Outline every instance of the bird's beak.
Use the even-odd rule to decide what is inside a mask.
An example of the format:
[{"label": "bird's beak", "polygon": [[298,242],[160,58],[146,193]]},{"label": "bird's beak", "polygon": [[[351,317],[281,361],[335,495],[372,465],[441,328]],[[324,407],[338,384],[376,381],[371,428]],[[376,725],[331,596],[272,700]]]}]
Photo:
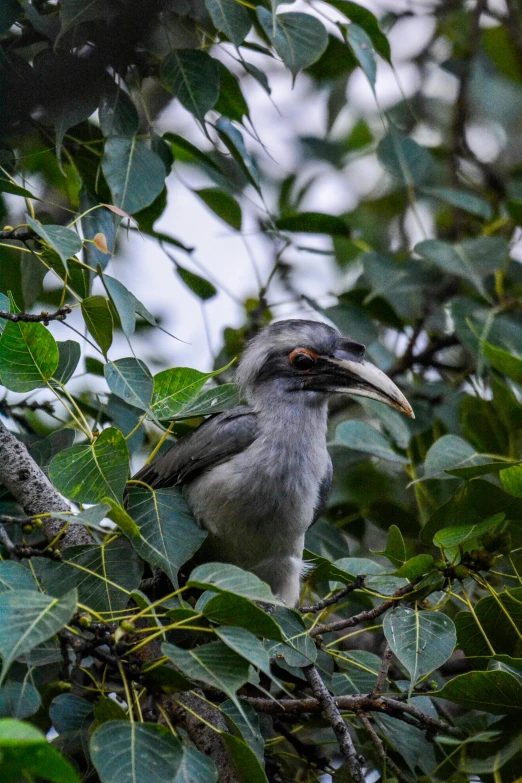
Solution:
[{"label": "bird's beak", "polygon": [[400,390],[387,375],[374,365],[366,360],[356,360],[332,356],[327,358],[328,362],[335,367],[336,385],[330,391],[341,393],[348,393],[358,396],[367,397],[384,403],[401,411],[413,419],[415,418],[411,405]]}]

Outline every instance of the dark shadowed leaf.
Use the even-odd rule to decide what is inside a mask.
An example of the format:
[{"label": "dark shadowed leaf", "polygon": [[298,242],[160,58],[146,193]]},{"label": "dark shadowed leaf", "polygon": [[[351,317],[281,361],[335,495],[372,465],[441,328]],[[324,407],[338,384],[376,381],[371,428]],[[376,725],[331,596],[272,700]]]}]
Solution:
[{"label": "dark shadowed leaf", "polygon": [[95,730],[90,740],[90,752],[92,760],[102,783],[137,783],[142,780],[151,783],[166,783],[174,780],[182,760],[183,749],[179,740],[163,725],[112,720],[104,723]]},{"label": "dark shadowed leaf", "polygon": [[99,107],[99,113],[100,127],[105,138],[113,136],[132,139],[137,134],[139,126],[139,118],[138,113],[131,98],[124,90],[113,84],[113,87],[102,95]]},{"label": "dark shadowed leaf", "polygon": [[105,377],[111,391],[129,404],[144,410],[148,409],[152,399],[153,387],[153,379],[145,363],[133,357],[129,357],[106,363],[104,370]]},{"label": "dark shadowed leaf", "polygon": [[522,359],[518,358],[507,351],[495,346],[488,342],[481,340],[480,344],[481,352],[491,364],[494,368],[522,386]]},{"label": "dark shadowed leaf", "polygon": [[46,385],[47,381],[52,377],[58,366],[59,360],[59,351],[57,343],[47,328],[40,323],[29,323],[9,321],[3,330],[0,340],[0,380],[5,387],[13,391],[26,392]]},{"label": "dark shadowed leaf", "polygon": [[158,566],[169,576],[173,583],[177,585],[177,574],[179,569],[198,549],[206,537],[206,532],[196,523],[190,510],[178,489],[172,488],[149,490],[143,487],[130,486],[128,490],[128,512],[136,523],[141,534],[141,540],[132,542],[136,549],[145,560],[153,565]]},{"label": "dark shadowed leaf", "polygon": [[[228,700],[220,706],[221,713],[224,714],[236,735],[238,731],[243,739],[254,752],[259,760],[260,764],[264,765],[264,739],[261,733],[260,726],[259,716],[247,701],[243,700],[240,701],[242,714],[235,703],[230,700]],[[248,717],[248,721],[245,720],[244,715]]]},{"label": "dark shadowed leaf", "polygon": [[232,760],[242,782],[243,783],[268,783],[267,777],[253,749],[242,740],[226,732],[221,732],[221,738]]},{"label": "dark shadowed leaf", "polygon": [[9,717],[19,719],[23,719],[34,714],[41,707],[41,700],[39,692],[31,682],[26,679],[22,682],[14,681],[7,682],[0,690],[0,718],[4,718]]},{"label": "dark shadowed leaf", "polygon": [[316,18],[308,14],[291,12],[275,15],[259,5],[256,10],[258,18],[265,33],[284,63],[291,72],[294,78],[299,71],[317,61],[325,50],[328,42],[328,34],[323,24]]},{"label": "dark shadowed leaf", "polygon": [[391,445],[384,436],[368,424],[360,421],[344,421],[337,428],[334,441],[329,445],[337,447],[346,447],[356,451],[364,452],[388,461],[404,464],[409,463],[408,459],[398,454],[392,449]]},{"label": "dark shadowed leaf", "polygon": [[276,225],[278,229],[285,231],[322,234],[327,234],[333,236],[350,237],[350,229],[343,218],[323,213],[313,212],[303,212],[305,213],[286,214],[276,220]]},{"label": "dark shadowed leaf", "polygon": [[70,547],[60,562],[39,558],[34,561],[39,579],[46,590],[53,594],[62,595],[73,587],[77,587],[80,601],[94,610],[110,612],[121,610],[127,606],[131,592],[139,586],[142,572],[142,564],[138,555],[126,538],[119,536],[107,543]]},{"label": "dark shadowed leaf", "polygon": [[129,338],[134,333],[136,326],[136,315],[139,315],[152,325],[156,325],[156,321],[154,317],[148,310],[121,282],[110,276],[104,274],[103,283],[105,288],[118,314],[124,334]]},{"label": "dark shadowed leaf", "polygon": [[220,138],[228,149],[235,161],[237,162],[243,173],[251,184],[258,190],[260,186],[259,172],[255,160],[246,148],[242,134],[232,123],[227,117],[221,116],[217,122],[216,125]]},{"label": "dark shadowed leaf", "polygon": [[367,77],[373,90],[374,89],[376,80],[377,68],[374,48],[371,38],[363,28],[353,23],[345,27],[345,32],[346,40],[359,64]]},{"label": "dark shadowed leaf", "polygon": [[41,594],[33,590],[16,590],[8,590],[0,595],[0,653],[3,663],[0,682],[4,681],[9,668],[15,659],[30,652],[33,648],[49,639],[68,623],[76,610],[78,598],[76,590],[72,590],[60,599]]},{"label": "dark shadowed leaf", "polygon": [[489,203],[483,198],[475,194],[460,190],[449,188],[423,188],[422,192],[428,196],[432,196],[476,216],[486,220],[490,220],[492,216],[492,209]]},{"label": "dark shadowed leaf", "polygon": [[216,633],[219,639],[227,645],[232,650],[256,667],[261,671],[270,676],[270,660],[267,652],[261,643],[254,634],[243,628],[228,626],[227,627],[217,628]]},{"label": "dark shadowed leaf", "polygon": [[364,29],[372,41],[375,49],[384,59],[390,61],[391,57],[390,45],[387,38],[381,30],[377,19],[372,12],[357,3],[346,0],[329,0],[329,4],[341,11],[345,16],[357,25]]},{"label": "dark shadowed leaf", "polygon": [[105,356],[112,343],[113,335],[113,319],[109,308],[108,301],[105,297],[98,295],[94,295],[83,300],[81,304],[81,308],[85,323],[89,332],[98,344]]},{"label": "dark shadowed leaf", "polygon": [[115,428],[111,427],[102,432],[94,442],[72,447],[63,451],[54,458],[50,466],[49,475],[56,488],[69,498],[84,503],[96,503],[106,496],[113,498],[116,502],[120,502],[128,475],[128,451],[125,439],[121,432]]},{"label": "dark shadowed leaf", "polygon": [[[105,237],[108,250],[112,253],[114,250],[116,234],[113,215],[110,210],[103,206],[99,206],[82,217],[82,230],[85,239],[93,240],[98,233],[102,233]],[[99,250],[95,245],[90,242],[85,242],[84,255],[86,263],[94,269],[101,265],[102,270],[106,267],[110,260],[111,256]],[[80,195],[80,206],[82,213],[99,204],[98,199],[91,194],[86,188],[82,188]]]},{"label": "dark shadowed leaf", "polygon": [[282,642],[286,640],[279,626],[272,617],[254,602],[239,595],[228,593],[220,593],[209,598],[201,609],[204,616],[222,625],[229,625],[247,629],[251,633]]},{"label": "dark shadowed leaf", "polygon": [[93,704],[89,701],[75,694],[69,693],[61,694],[53,699],[49,708],[49,715],[56,730],[60,734],[68,732],[80,731],[89,726],[93,718]]},{"label": "dark shadowed leaf", "polygon": [[377,655],[363,650],[354,650],[343,654],[337,661],[343,673],[335,673],[332,679],[332,690],[335,695],[353,695],[371,692],[376,683],[380,668],[381,662]]},{"label": "dark shadowed leaf", "polygon": [[67,384],[77,368],[81,355],[81,347],[78,342],[71,340],[61,341],[57,342],[59,353],[59,361],[57,369],[53,374],[53,379],[63,384]]},{"label": "dark shadowed leaf", "polygon": [[0,594],[6,591],[17,590],[38,590],[38,586],[31,571],[24,567],[19,563],[7,560],[0,561]]},{"label": "dark shadowed leaf", "polygon": [[242,217],[241,208],[234,198],[224,191],[217,188],[207,188],[194,191],[216,215],[233,228],[239,231],[241,228]]},{"label": "dark shadowed leaf", "polygon": [[456,640],[456,631],[453,621],[447,616],[440,613],[425,611],[421,611],[399,606],[386,614],[383,625],[383,629],[387,640],[393,652],[410,673],[412,686],[425,676],[441,666],[450,656],[455,648]]},{"label": "dark shadowed leaf", "polygon": [[238,689],[248,681],[249,664],[244,658],[236,653],[220,641],[203,644],[197,648],[186,650],[171,644],[166,643],[162,644],[162,651],[181,671],[188,678],[200,681],[225,693],[233,700]]},{"label": "dark shadowed leaf", "polygon": [[230,118],[231,119],[241,123],[244,116],[249,116],[249,108],[242,91],[240,82],[235,75],[230,72],[221,62],[220,64],[220,91],[219,96],[214,108],[215,111]]},{"label": "dark shadowed leaf", "polygon": [[129,214],[133,214],[150,205],[163,189],[166,175],[165,167],[161,158],[143,143],[134,139],[115,137],[111,137],[106,141],[102,163],[102,169],[111,191],[114,205]]},{"label": "dark shadowed leaf", "polygon": [[417,185],[429,178],[433,168],[433,160],[429,151],[407,136],[395,129],[390,129],[389,134],[383,138],[379,144],[377,152],[379,160],[385,169],[394,177],[407,186]]},{"label": "dark shadowed leaf", "polygon": [[184,267],[177,263],[176,268],[176,272],[183,281],[194,294],[204,301],[212,298],[217,294],[217,290],[211,282],[197,274]]},{"label": "dark shadowed leaf", "polygon": [[234,0],[205,0],[205,4],[215,26],[219,30],[225,33],[228,39],[237,46],[242,43],[249,31],[251,26],[251,21],[248,12],[244,6]]},{"label": "dark shadowed leaf", "polygon": [[452,478],[446,471],[458,468],[475,466],[485,462],[489,463],[489,459],[477,454],[473,447],[461,438],[455,435],[445,435],[437,440],[429,449],[425,459],[423,480],[436,478],[440,480]]},{"label": "dark shadowed leaf", "polygon": [[20,196],[27,198],[40,200],[35,196],[27,189],[13,183],[9,180],[0,177],[0,193],[7,193]]},{"label": "dark shadowed leaf", "polygon": [[161,74],[163,84],[177,97],[184,107],[198,119],[204,121],[205,114],[214,107],[219,95],[220,72],[218,62],[203,50],[177,49],[170,53],[163,63]]},{"label": "dark shadowed leaf", "polygon": [[513,714],[520,715],[522,708],[522,683],[513,675],[505,671],[489,671],[485,672],[473,671],[458,676],[447,682],[441,690],[437,692],[437,696],[454,702],[468,709],[485,711],[495,714]]},{"label": "dark shadowed leaf", "polygon": [[181,763],[173,783],[217,783],[218,777],[218,772],[213,760],[200,751],[193,747],[185,746],[183,749],[183,755]]}]

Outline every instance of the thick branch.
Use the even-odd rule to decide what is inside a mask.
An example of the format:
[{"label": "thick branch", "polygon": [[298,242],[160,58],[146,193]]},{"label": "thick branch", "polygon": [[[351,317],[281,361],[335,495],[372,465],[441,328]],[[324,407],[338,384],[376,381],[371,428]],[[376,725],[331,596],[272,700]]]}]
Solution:
[{"label": "thick branch", "polygon": [[334,698],[328,691],[316,667],[312,665],[302,670],[312,690],[336,736],[342,756],[347,765],[349,774],[355,783],[364,783],[364,776],[360,759],[357,753],[348,728],[341,715]]},{"label": "thick branch", "polygon": [[[387,714],[423,729],[428,729],[434,732],[440,732],[460,738],[465,737],[465,733],[460,729],[452,726],[446,722],[425,713],[408,703],[385,697],[373,698],[369,693],[359,695],[331,697],[339,709],[357,713],[362,712],[375,712]],[[306,713],[315,714],[322,712],[323,706],[317,698],[290,699],[273,700],[267,698],[249,697],[244,697],[257,711],[273,715],[301,715]]]},{"label": "thick branch", "polygon": [[380,695],[386,684],[393,653],[388,644],[386,644],[385,650],[383,656],[382,661],[377,680],[371,695],[375,698]]},{"label": "thick branch", "polygon": [[[54,488],[46,476],[30,455],[25,445],[21,442],[0,421],[0,483],[6,487],[18,501],[28,516],[54,511],[62,512],[70,510],[68,505]],[[90,544],[92,540],[87,530],[81,525],[70,524],[63,536],[61,543],[62,548],[80,544]],[[64,527],[64,523],[58,520],[50,519],[44,522],[44,530],[48,540],[53,540]]]},{"label": "thick branch", "polygon": [[68,305],[64,305],[53,313],[43,311],[39,314],[35,314],[22,312],[13,313],[6,311],[0,311],[0,318],[14,322],[41,322],[45,325],[54,320],[59,321],[63,321],[70,312],[71,314],[72,308]]}]

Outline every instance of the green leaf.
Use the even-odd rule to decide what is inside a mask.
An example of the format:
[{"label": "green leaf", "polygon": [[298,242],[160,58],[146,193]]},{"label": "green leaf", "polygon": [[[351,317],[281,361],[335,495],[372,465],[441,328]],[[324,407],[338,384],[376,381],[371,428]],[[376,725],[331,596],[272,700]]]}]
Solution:
[{"label": "green leaf", "polygon": [[448,188],[427,188],[422,188],[423,194],[437,198],[451,205],[459,208],[469,213],[488,221],[492,219],[492,209],[490,204],[483,198],[472,193],[456,189]]},{"label": "green leaf", "polygon": [[4,679],[11,665],[15,659],[30,652],[33,648],[52,637],[69,622],[76,610],[78,599],[76,590],[72,590],[60,599],[38,593],[33,590],[17,590],[4,591],[0,596],[0,656],[3,661],[2,673],[0,677],[0,684]]},{"label": "green leaf", "polygon": [[504,266],[507,257],[508,247],[506,240],[501,237],[479,237],[474,239],[465,240],[457,244],[453,244],[440,240],[426,240],[415,245],[414,252],[437,266],[445,272],[461,277],[470,281],[485,299],[489,298],[482,279]]},{"label": "green leaf", "polygon": [[270,615],[249,599],[230,593],[219,593],[208,599],[200,609],[204,616],[222,625],[229,625],[246,629],[252,633],[266,638],[284,642],[285,637],[279,626]]},{"label": "green leaf", "polygon": [[2,783],[17,783],[22,779],[42,779],[51,783],[80,783],[80,779],[76,771],[48,741],[45,735],[33,725],[10,718],[0,719],[0,755],[2,762]]},{"label": "green leaf", "polygon": [[450,469],[446,470],[445,472],[452,476],[459,478],[463,478],[467,480],[481,476],[499,472],[502,471],[510,466],[515,466],[519,464],[519,462],[507,461],[495,461],[491,462],[485,462],[476,466]]},{"label": "green leaf", "polygon": [[[264,765],[264,755],[265,745],[264,738],[261,732],[259,715],[249,703],[244,700],[240,700],[241,712],[232,700],[227,700],[220,705],[220,710],[227,720],[235,736],[240,736],[255,754],[261,764]],[[247,720],[244,719],[246,714]]]},{"label": "green leaf", "polygon": [[41,705],[41,700],[39,692],[31,682],[28,682],[26,677],[23,682],[12,681],[6,683],[0,691],[0,718],[4,718],[9,717],[19,719],[23,719],[32,715],[37,712]]},{"label": "green leaf", "polygon": [[391,649],[410,674],[412,687],[422,678],[441,666],[450,656],[455,648],[456,640],[456,631],[453,621],[447,616],[439,612],[421,611],[400,606],[386,613],[384,620],[383,631]]},{"label": "green leaf", "polygon": [[[20,196],[31,199],[40,200],[29,191],[27,189],[13,183],[9,180],[0,177],[0,193],[7,193]],[[15,0],[16,6],[18,4]]]},{"label": "green leaf", "polygon": [[112,498],[105,497],[101,499],[104,503],[100,504],[108,506],[107,517],[117,524],[121,531],[123,532],[136,543],[136,539],[141,538],[140,530],[134,521],[123,507],[114,501]]},{"label": "green leaf", "polygon": [[182,761],[175,778],[174,783],[217,783],[218,777],[218,772],[213,760],[195,748],[188,746],[184,746]]},{"label": "green leaf", "polygon": [[71,693],[64,693],[54,698],[51,703],[49,709],[49,716],[56,731],[60,734],[68,732],[80,731],[88,727],[92,720],[93,716],[93,704],[88,700]]},{"label": "green leaf", "polygon": [[[0,309],[4,312],[11,312],[11,304],[9,299],[10,298],[0,292]],[[4,318],[0,318],[0,335],[1,335],[8,321]]]},{"label": "green leaf", "polygon": [[269,656],[262,644],[254,635],[244,628],[228,626],[226,627],[216,628],[216,633],[219,639],[227,645],[232,650],[261,671],[271,677]]},{"label": "green leaf", "polygon": [[12,391],[25,392],[45,386],[47,381],[52,377],[58,366],[59,360],[59,351],[57,343],[47,328],[40,323],[29,323],[8,321],[2,333],[0,340],[0,378],[3,385]]},{"label": "green leaf", "polygon": [[102,281],[107,292],[118,314],[124,334],[129,338],[134,334],[136,326],[136,314],[140,315],[149,323],[154,326],[157,325],[154,317],[148,310],[122,283],[108,275],[104,275]]},{"label": "green leaf", "polygon": [[150,205],[163,189],[166,175],[165,166],[160,157],[141,142],[134,139],[111,137],[106,140],[102,162],[102,170],[110,188],[114,205],[129,214],[133,214]]},{"label": "green leaf", "polygon": [[[242,218],[241,207],[233,197],[224,191],[218,188],[205,188],[194,191],[214,213],[226,223],[237,231],[241,231]],[[235,0],[231,1],[237,4]]]},{"label": "green leaf", "polygon": [[315,662],[317,658],[317,650],[299,613],[286,607],[278,606],[272,613],[272,617],[280,627],[285,636],[285,644],[267,644],[267,649],[272,659],[282,655],[288,665],[294,667],[303,667]]},{"label": "green leaf", "polygon": [[266,775],[254,751],[242,740],[227,732],[221,732],[221,739],[233,761],[242,783],[269,783]]},{"label": "green leaf", "polygon": [[200,681],[223,692],[233,699],[238,689],[242,687],[248,680],[249,672],[249,663],[241,656],[236,653],[220,641],[202,645],[196,648],[186,650],[168,643],[162,644],[162,651],[177,668],[188,678]]},{"label": "green leaf", "polygon": [[385,555],[396,567],[400,567],[407,559],[407,555],[406,546],[400,529],[395,525],[391,525],[389,529],[386,547],[384,550],[374,552],[377,554]]},{"label": "green leaf", "polygon": [[452,477],[447,472],[457,468],[474,466],[486,462],[491,462],[488,458],[477,454],[469,444],[461,438],[455,435],[445,435],[438,439],[429,449],[426,456],[424,466],[424,475],[418,481],[430,479],[448,480]]},{"label": "green leaf", "polygon": [[133,357],[129,357],[106,363],[104,370],[104,374],[111,391],[129,404],[144,410],[148,409],[152,400],[153,389],[154,383],[151,374],[144,362]]},{"label": "green leaf", "polygon": [[101,783],[140,783],[145,780],[149,783],[165,783],[173,781],[181,765],[183,750],[181,743],[167,727],[157,724],[122,721],[105,722],[95,730],[90,739],[90,753],[92,762],[100,777]]},{"label": "green leaf", "polygon": [[22,10],[20,3],[16,0],[3,0],[0,12],[0,35],[2,36],[9,32],[9,30],[21,14]]},{"label": "green leaf", "polygon": [[335,673],[332,678],[332,690],[335,695],[355,695],[363,693],[370,693],[376,684],[381,664],[381,660],[374,654],[361,650],[354,650],[347,653],[343,652],[341,657],[337,658],[337,662],[343,673]]},{"label": "green leaf", "polygon": [[375,88],[375,84],[377,72],[377,67],[373,45],[371,38],[363,28],[356,24],[352,23],[344,28],[347,42],[359,64],[369,81],[373,90]]},{"label": "green leaf", "polygon": [[199,120],[204,123],[205,114],[213,108],[219,96],[220,72],[218,61],[203,51],[186,49],[173,49],[164,61],[161,70],[161,80],[174,96],[178,98],[181,104]]},{"label": "green leaf", "polygon": [[187,417],[204,416],[223,411],[233,408],[240,404],[240,394],[239,389],[236,384],[229,383],[203,390],[193,402],[186,406],[183,410],[183,416]]},{"label": "green leaf", "polygon": [[7,591],[16,590],[38,590],[38,586],[31,572],[20,564],[16,562],[3,559],[0,563],[0,594]]},{"label": "green leaf", "polygon": [[113,335],[113,319],[109,308],[108,301],[105,297],[99,295],[95,295],[84,299],[81,303],[81,308],[85,323],[88,330],[100,347],[105,356],[112,343]]},{"label": "green leaf", "polygon": [[372,12],[357,3],[346,0],[329,0],[329,4],[337,9],[353,22],[364,29],[373,42],[373,46],[380,55],[390,63],[391,57],[390,45],[387,38],[381,30],[377,19]]},{"label": "green leaf", "polygon": [[[97,233],[102,233],[105,237],[108,249],[112,254],[114,251],[116,235],[114,214],[104,206],[99,205],[99,200],[88,191],[84,186],[80,193],[80,208],[83,214],[92,209],[88,214],[84,214],[81,220],[84,239],[93,240]],[[84,249],[84,261],[95,270],[99,265],[103,271],[111,259],[111,256],[101,251],[91,242],[86,242]],[[97,206],[96,210],[91,208]]]},{"label": "green leaf", "polygon": [[186,139],[176,134],[170,133],[166,133],[163,137],[169,144],[173,153],[175,160],[194,165],[201,169],[214,181],[221,187],[228,188],[229,184],[228,179],[214,160],[207,154],[202,151]]},{"label": "green leaf", "polygon": [[406,578],[410,581],[428,572],[432,567],[435,559],[429,554],[420,554],[408,560],[397,570],[395,575],[399,577]]},{"label": "green leaf", "polygon": [[82,243],[81,239],[75,231],[59,225],[43,225],[38,221],[26,215],[27,223],[58,255],[66,266],[68,259],[79,253],[82,249]]},{"label": "green leaf", "polygon": [[518,358],[507,351],[492,345],[492,344],[481,339],[480,344],[481,352],[494,368],[522,386],[522,359]]},{"label": "green leaf", "polygon": [[522,683],[513,675],[504,671],[490,671],[484,672],[472,671],[460,675],[447,682],[441,690],[436,693],[437,697],[450,700],[468,709],[484,711],[494,714],[519,714],[522,709]]},{"label": "green leaf", "polygon": [[337,427],[335,435],[335,440],[329,445],[337,447],[347,447],[355,451],[361,451],[391,462],[396,462],[402,464],[408,464],[409,460],[395,452],[384,436],[368,424],[361,421],[344,421]]},{"label": "green leaf", "polygon": [[[344,557],[335,561],[333,565],[338,569],[354,578],[359,575],[366,575],[365,584],[368,588],[386,595],[391,595],[398,589],[406,585],[407,581],[405,579],[390,574],[388,569],[382,565],[366,558],[352,557]],[[342,584],[346,584],[347,580],[343,578],[340,585],[335,585],[336,588]],[[334,585],[331,585],[332,590]]]},{"label": "green leaf", "polygon": [[199,549],[207,534],[195,521],[191,511],[177,488],[167,488],[156,490],[150,490],[143,487],[129,486],[127,498],[127,509],[137,526],[141,535],[141,539],[132,543],[143,558],[152,565],[159,566],[169,577],[176,586],[178,569]]},{"label": "green leaf", "polygon": [[279,600],[274,597],[269,586],[252,573],[244,570],[234,565],[222,563],[206,563],[197,567],[192,571],[186,585],[216,592],[229,593],[247,598],[272,604],[282,604]]},{"label": "green leaf", "polygon": [[383,167],[394,177],[409,187],[420,184],[430,177],[433,167],[433,159],[428,150],[404,134],[392,128],[379,144],[377,151],[378,158]]},{"label": "green leaf", "polygon": [[323,24],[316,18],[308,14],[298,13],[293,12],[276,15],[258,5],[256,12],[261,26],[277,52],[295,79],[297,73],[318,60],[326,49],[328,42],[328,34]]},{"label": "green leaf", "polygon": [[115,428],[111,427],[104,430],[94,442],[75,446],[59,453],[50,464],[49,476],[56,488],[66,496],[81,503],[96,503],[106,496],[110,497],[117,502],[121,502],[124,487],[128,477],[129,461],[127,445],[123,434]]},{"label": "green leaf", "polygon": [[522,497],[522,467],[518,465],[500,471],[499,476],[506,492],[516,497]]},{"label": "green leaf", "polygon": [[350,237],[350,229],[343,218],[323,213],[313,212],[303,212],[284,215],[276,220],[276,227],[281,230],[285,231],[320,234],[325,234],[333,236]]},{"label": "green leaf", "polygon": [[154,390],[151,407],[152,414],[158,419],[165,419],[174,418],[183,413],[185,408],[193,404],[207,380],[223,370],[210,373],[205,373],[189,368],[174,368],[158,373],[154,378]]},{"label": "green leaf", "polygon": [[114,612],[125,608],[128,604],[131,592],[139,586],[142,573],[142,563],[137,553],[125,537],[119,536],[99,545],[85,545],[70,547],[65,550],[61,562],[40,558],[33,560],[38,577],[45,590],[59,596],[63,595],[73,587],[77,587],[80,602],[90,607],[95,611]]},{"label": "green leaf", "polygon": [[436,545],[447,549],[458,546],[466,541],[478,538],[496,527],[505,520],[505,513],[501,513],[475,524],[447,527],[440,530],[434,536],[433,541]]},{"label": "green leaf", "polygon": [[231,121],[226,117],[221,116],[216,124],[216,127],[220,138],[228,149],[234,159],[238,164],[248,181],[259,191],[260,184],[259,173],[256,163],[254,159],[247,150],[241,132],[235,128]]},{"label": "green leaf", "polygon": [[217,290],[211,282],[197,274],[178,264],[176,264],[176,271],[179,276],[192,292],[202,300],[206,301],[212,298],[217,294]]},{"label": "green leaf", "polygon": [[69,523],[76,523],[90,526],[104,533],[108,532],[106,528],[99,527],[99,523],[106,517],[111,508],[110,504],[106,503],[95,505],[76,514],[55,512],[52,513],[53,518],[60,519]]},{"label": "green leaf", "polygon": [[242,122],[244,116],[249,116],[249,107],[242,92],[240,83],[237,77],[233,74],[220,62],[220,91],[219,96],[214,108],[215,111],[240,123]]},{"label": "green leaf", "polygon": [[99,108],[99,118],[101,131],[106,138],[116,136],[114,137],[128,138],[133,139],[138,132],[139,126],[139,116],[132,100],[126,91],[115,85],[111,85],[111,89],[104,93],[101,98]]},{"label": "green leaf", "polygon": [[58,366],[53,375],[53,379],[65,385],[71,378],[77,367],[81,357],[81,348],[80,344],[72,340],[57,342],[59,354],[59,361]]},{"label": "green leaf", "polygon": [[216,28],[224,33],[231,42],[238,46],[243,42],[251,27],[251,21],[247,9],[235,0],[205,0],[206,7]]}]

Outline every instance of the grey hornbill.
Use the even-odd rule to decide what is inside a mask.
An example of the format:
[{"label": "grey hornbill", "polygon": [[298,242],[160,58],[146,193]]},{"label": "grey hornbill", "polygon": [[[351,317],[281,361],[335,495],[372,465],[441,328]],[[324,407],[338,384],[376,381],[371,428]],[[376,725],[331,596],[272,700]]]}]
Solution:
[{"label": "grey hornbill", "polygon": [[252,572],[270,585],[274,593],[291,607],[298,602],[305,532],[321,514],[327,500],[332,478],[332,464],[326,445],[328,402],[332,394],[346,393],[373,398],[392,406],[413,417],[412,408],[400,390],[386,375],[364,358],[365,348],[324,323],[301,320],[287,320],[271,324],[254,337],[246,347],[238,367],[237,380],[247,404],[208,418],[196,430],[181,438],[165,453],[139,471],[134,478],[154,488],[179,486],[198,523],[209,532],[201,553],[205,560],[232,563]]}]

